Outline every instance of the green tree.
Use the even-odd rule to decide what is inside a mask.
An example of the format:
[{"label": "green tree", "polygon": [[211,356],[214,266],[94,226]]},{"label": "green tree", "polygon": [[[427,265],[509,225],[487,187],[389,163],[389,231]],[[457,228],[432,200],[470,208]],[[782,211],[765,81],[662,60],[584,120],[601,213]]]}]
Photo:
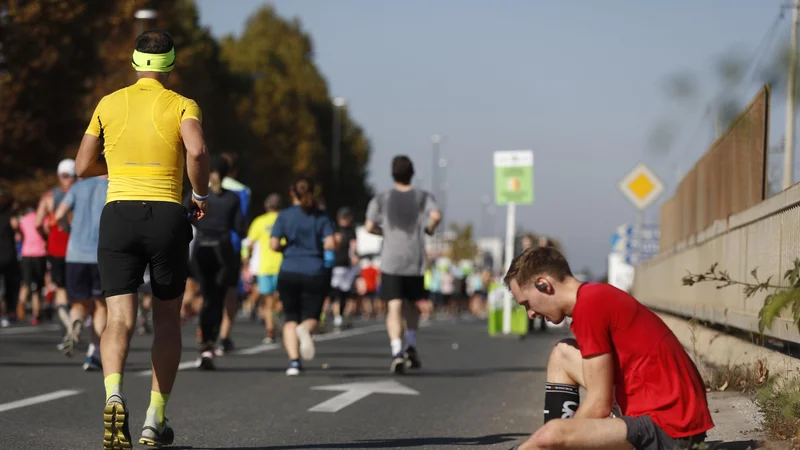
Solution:
[{"label": "green tree", "polygon": [[116,21],[135,2],[111,2],[96,0],[11,0],[6,2],[3,21],[2,49],[7,71],[0,78],[0,178],[7,183],[33,179],[32,186],[36,186],[38,181],[47,181],[46,175],[52,173],[57,163],[70,148],[75,148],[86,127],[88,116],[85,112],[83,99],[92,89],[91,79],[86,74],[102,65],[100,48],[105,36],[115,29]]},{"label": "green tree", "polygon": [[312,39],[303,31],[298,20],[284,20],[270,7],[261,8],[250,17],[241,38],[228,37],[219,42],[200,24],[197,8],[193,0],[136,0],[117,2],[94,0],[9,0],[3,13],[2,54],[7,70],[0,75],[0,184],[14,184],[13,190],[34,198],[53,182],[52,169],[63,156],[74,156],[91,113],[101,97],[136,81],[129,61],[136,30],[133,15],[136,10],[153,5],[160,14],[154,26],[172,33],[176,45],[177,63],[168,87],[197,101],[203,111],[205,135],[212,153],[239,152],[242,169],[239,178],[252,187],[255,200],[273,191],[284,193],[291,179],[302,172],[319,179],[328,208],[335,209],[347,199],[348,205],[363,210],[372,194],[366,179],[371,147],[362,129],[344,110],[341,117],[341,184],[336,192],[331,191],[330,155],[333,111],[326,83],[313,61]]},{"label": "green tree", "polygon": [[478,249],[473,237],[473,228],[471,222],[461,226],[455,223],[454,223],[449,226],[454,236],[448,242],[451,249],[451,259],[455,262],[463,260],[474,260],[478,253]]},{"label": "green tree", "polygon": [[341,150],[341,182],[338,193],[332,190],[331,147],[334,106],[331,101],[326,82],[313,62],[313,47],[310,37],[303,31],[299,19],[288,21],[279,17],[271,6],[264,6],[251,15],[240,38],[226,37],[222,40],[222,57],[241,86],[245,88],[233,94],[237,117],[248,126],[257,141],[241,151],[247,160],[251,178],[259,183],[253,189],[263,195],[270,191],[284,192],[293,177],[299,174],[308,174],[323,182],[321,192],[329,209],[334,210],[347,201],[353,207],[364,209],[372,193],[365,181],[370,154],[370,144],[360,127],[348,117],[346,110],[342,111]]}]

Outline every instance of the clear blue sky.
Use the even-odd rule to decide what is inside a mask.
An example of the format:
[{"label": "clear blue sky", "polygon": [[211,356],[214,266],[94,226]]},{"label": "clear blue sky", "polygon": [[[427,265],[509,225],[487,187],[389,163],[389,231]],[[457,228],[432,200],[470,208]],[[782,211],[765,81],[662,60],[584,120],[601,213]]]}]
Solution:
[{"label": "clear blue sky", "polygon": [[[635,221],[635,210],[617,190],[617,183],[638,161],[644,161],[668,184],[667,199],[676,183],[676,166],[685,171],[691,167],[711,139],[711,124],[697,131],[702,107],[679,109],[665,95],[664,82],[671,74],[691,70],[701,78],[704,96],[711,97],[718,89],[713,70],[717,58],[733,47],[746,53],[754,50],[778,14],[782,0],[739,0],[647,2],[636,0],[573,1],[487,0],[406,0],[399,2],[368,0],[272,0],[280,15],[299,18],[313,39],[317,62],[328,82],[332,96],[345,96],[352,116],[363,125],[374,146],[370,182],[379,190],[390,186],[388,163],[396,153],[406,153],[416,161],[423,188],[429,186],[431,135],[437,132],[447,137],[441,151],[449,163],[447,210],[450,220],[479,222],[481,195],[493,195],[492,151],[508,149],[532,149],[535,154],[535,205],[518,208],[518,222],[527,229],[561,238],[574,269],[588,267],[595,273],[605,272],[611,234],[618,225]],[[198,0],[202,21],[217,36],[240,33],[249,14],[264,2],[253,0]],[[679,119],[675,147],[670,155],[654,155],[648,142],[655,124],[664,118]],[[493,216],[486,215],[486,230],[499,236],[505,228],[505,208],[498,208]],[[774,99],[771,120],[774,129],[782,129],[783,102]],[[788,40],[790,11],[779,30],[781,41]],[[658,205],[647,210],[647,221],[658,221]],[[751,97],[757,88],[748,86],[743,95]]]}]

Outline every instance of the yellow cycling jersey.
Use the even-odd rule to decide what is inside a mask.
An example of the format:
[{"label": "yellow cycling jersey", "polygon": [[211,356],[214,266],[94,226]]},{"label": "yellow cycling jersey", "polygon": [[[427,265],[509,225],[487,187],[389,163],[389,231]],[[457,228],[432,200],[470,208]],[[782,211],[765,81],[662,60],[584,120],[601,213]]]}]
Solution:
[{"label": "yellow cycling jersey", "polygon": [[104,97],[97,106],[86,133],[104,139],[104,149],[109,175],[107,202],[122,200],[143,200],[182,203],[185,157],[180,125],[186,118],[201,121],[201,111],[196,102],[167,89],[158,80],[143,78],[136,83]]}]

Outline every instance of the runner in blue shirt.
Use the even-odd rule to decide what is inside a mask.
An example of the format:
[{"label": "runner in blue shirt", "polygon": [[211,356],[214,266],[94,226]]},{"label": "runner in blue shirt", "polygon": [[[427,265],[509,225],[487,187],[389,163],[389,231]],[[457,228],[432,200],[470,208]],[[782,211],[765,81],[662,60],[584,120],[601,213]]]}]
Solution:
[{"label": "runner in blue shirt", "polygon": [[69,211],[72,211],[71,231],[68,243],[66,257],[66,285],[68,298],[71,308],[69,313],[72,326],[59,348],[70,357],[78,342],[84,321],[92,313],[93,334],[83,367],[85,371],[101,369],[100,352],[100,338],[106,326],[106,307],[101,288],[97,254],[100,219],[105,205],[108,186],[107,176],[81,179],[72,186],[55,212],[55,220],[59,221],[66,217]]}]

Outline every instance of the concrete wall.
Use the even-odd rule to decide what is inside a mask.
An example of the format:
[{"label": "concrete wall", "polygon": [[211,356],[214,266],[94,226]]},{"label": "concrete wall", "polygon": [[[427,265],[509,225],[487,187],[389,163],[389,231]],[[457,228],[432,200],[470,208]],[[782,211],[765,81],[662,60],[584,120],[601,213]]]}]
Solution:
[{"label": "concrete wall", "polygon": [[[757,268],[758,279],[764,280],[771,276],[774,283],[784,284],[783,273],[793,267],[794,258],[800,257],[800,183],[745,211],[716,222],[707,229],[679,242],[656,257],[637,267],[632,293],[643,303],[652,308],[687,317],[692,317],[749,331],[758,332],[758,317],[766,292],[746,299],[741,287],[733,285],[719,290],[714,283],[701,283],[691,287],[682,285],[682,278],[689,273],[704,273],[716,262],[719,270],[727,270],[733,279],[753,281],[750,271]],[[791,320],[791,311],[786,311],[765,334],[788,341],[800,342],[800,334]]]}]

